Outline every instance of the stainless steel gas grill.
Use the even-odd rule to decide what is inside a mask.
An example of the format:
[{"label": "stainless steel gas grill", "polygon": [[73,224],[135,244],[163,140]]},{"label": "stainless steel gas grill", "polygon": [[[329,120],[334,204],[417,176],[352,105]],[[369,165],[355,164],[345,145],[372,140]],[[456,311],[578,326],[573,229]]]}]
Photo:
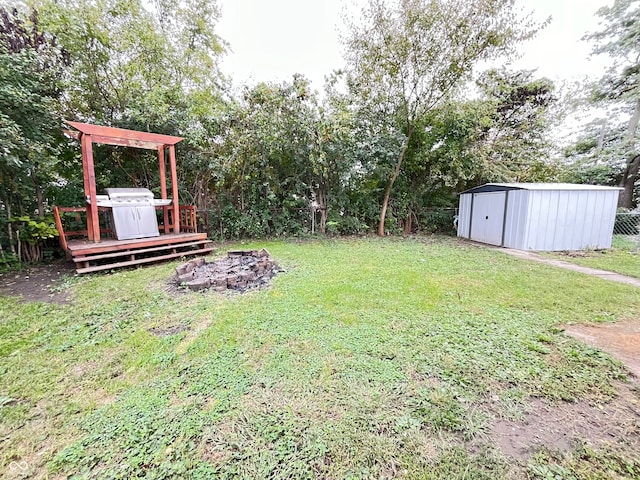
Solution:
[{"label": "stainless steel gas grill", "polygon": [[158,223],[155,209],[157,205],[165,206],[171,204],[171,199],[154,199],[152,192],[145,188],[105,188],[106,195],[96,195],[96,202],[98,206],[111,207],[114,233],[115,238],[119,240],[152,237],[159,236]]}]

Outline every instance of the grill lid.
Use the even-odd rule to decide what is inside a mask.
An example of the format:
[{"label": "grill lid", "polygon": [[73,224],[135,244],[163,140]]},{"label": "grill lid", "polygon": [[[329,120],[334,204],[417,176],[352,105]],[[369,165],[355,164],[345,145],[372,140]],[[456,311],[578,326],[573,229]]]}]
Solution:
[{"label": "grill lid", "polygon": [[147,199],[152,200],[154,195],[149,189],[143,188],[106,188],[105,191],[111,200],[118,200],[133,199],[140,200]]}]

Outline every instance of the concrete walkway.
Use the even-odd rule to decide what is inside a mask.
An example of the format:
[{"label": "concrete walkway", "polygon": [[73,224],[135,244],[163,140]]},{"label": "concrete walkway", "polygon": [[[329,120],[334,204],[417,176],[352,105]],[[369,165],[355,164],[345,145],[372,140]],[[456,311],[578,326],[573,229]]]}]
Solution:
[{"label": "concrete walkway", "polygon": [[607,280],[634,286],[640,287],[640,279],[631,277],[608,271],[586,267],[563,261],[544,257],[534,252],[495,247],[495,250],[520,258],[534,261],[578,272],[597,277]]}]

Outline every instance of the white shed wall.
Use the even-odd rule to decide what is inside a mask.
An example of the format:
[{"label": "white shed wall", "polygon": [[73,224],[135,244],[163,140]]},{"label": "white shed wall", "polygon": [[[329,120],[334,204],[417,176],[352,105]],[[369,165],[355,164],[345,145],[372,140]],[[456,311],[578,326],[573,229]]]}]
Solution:
[{"label": "white shed wall", "polygon": [[527,190],[512,190],[508,192],[504,239],[504,246],[509,248],[524,249],[529,203],[529,196],[530,192]]},{"label": "white shed wall", "polygon": [[525,239],[522,249],[527,250],[553,251],[564,250],[579,250],[587,248],[610,248],[617,201],[618,191],[614,190],[540,190],[530,192],[530,198]]},{"label": "white shed wall", "polygon": [[459,206],[457,235],[458,237],[469,238],[469,230],[471,210],[471,204],[472,194],[460,194]]}]

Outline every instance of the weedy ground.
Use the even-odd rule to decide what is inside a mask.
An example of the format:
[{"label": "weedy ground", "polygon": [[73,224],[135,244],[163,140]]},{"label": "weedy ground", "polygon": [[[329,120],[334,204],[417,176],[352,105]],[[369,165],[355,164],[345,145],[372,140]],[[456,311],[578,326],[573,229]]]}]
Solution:
[{"label": "weedy ground", "polygon": [[558,324],[640,319],[640,296],[636,288],[513,258],[493,250],[469,246],[450,239],[417,238],[254,243],[243,247],[267,248],[286,272],[278,275],[269,288],[244,294],[178,293],[166,285],[177,263],[84,277],[67,283],[70,305],[24,302],[12,297],[0,296],[0,478],[160,478],[369,479],[640,478],[638,389],[621,364],[604,353],[565,336]]},{"label": "weedy ground", "polygon": [[604,250],[587,250],[575,252],[562,252],[546,253],[545,256],[562,260],[584,266],[598,269],[611,271],[633,277],[640,278],[640,236],[634,237],[616,235],[613,237],[612,248]]}]

